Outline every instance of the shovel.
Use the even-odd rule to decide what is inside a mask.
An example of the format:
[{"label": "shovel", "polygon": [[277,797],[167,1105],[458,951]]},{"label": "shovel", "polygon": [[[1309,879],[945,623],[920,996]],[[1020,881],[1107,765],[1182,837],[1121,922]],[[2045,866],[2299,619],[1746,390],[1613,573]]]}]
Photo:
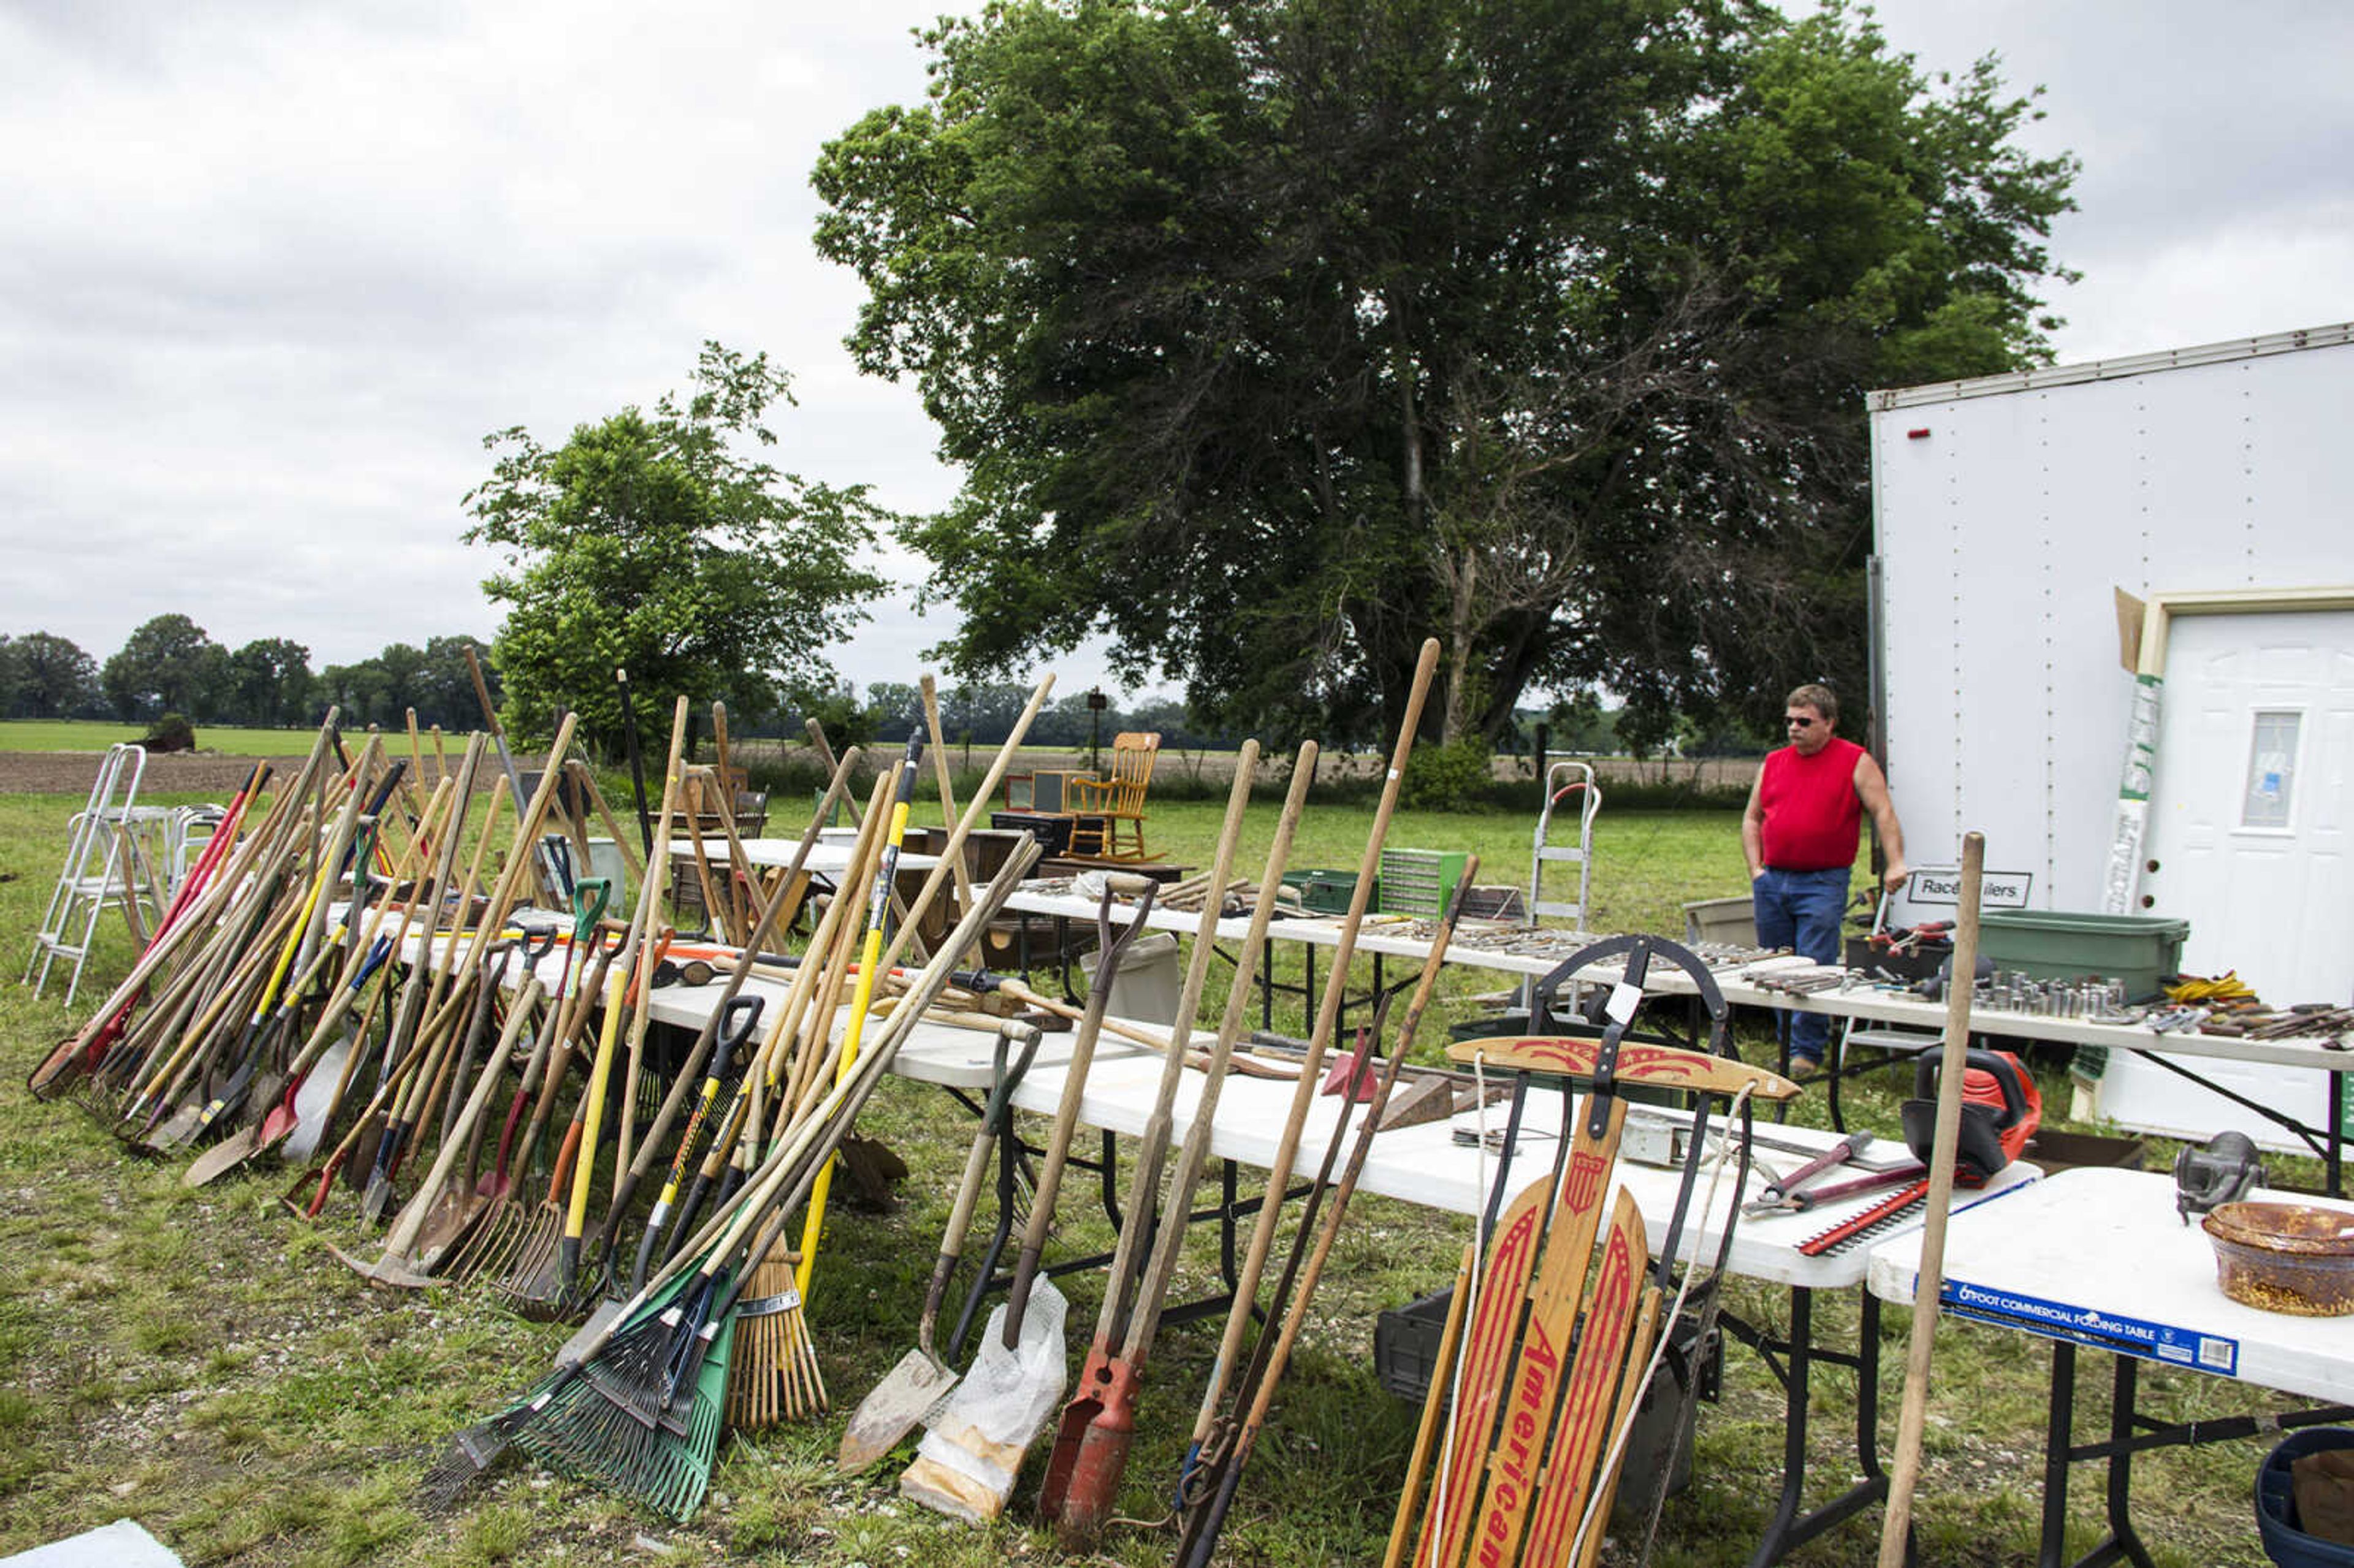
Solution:
[{"label": "shovel", "polygon": [[[1107,874],[1097,916],[1099,959],[1083,1020],[1076,1035],[1054,1124],[1005,1304],[999,1310],[970,1378],[951,1393],[930,1424],[924,1448],[901,1478],[902,1494],[938,1510],[978,1521],[998,1517],[1010,1495],[1023,1454],[1061,1397],[1067,1376],[1061,1335],[1062,1298],[1048,1286],[1053,1354],[1043,1353],[1046,1325],[1024,1331],[1059,1186],[1076,1127],[1085,1086],[1118,970],[1128,948],[1144,928],[1159,885],[1133,873]],[[1138,899],[1130,921],[1114,937],[1109,911],[1121,893]]]},{"label": "shovel", "polygon": [[[957,1267],[992,1150],[1011,1116],[1012,1097],[1033,1061],[1043,1035],[1034,1025],[1009,1019],[999,1025],[991,1087],[946,1228],[919,1320],[917,1343],[864,1400],[851,1416],[837,1454],[837,1470],[845,1476],[862,1471],[891,1449],[958,1384],[958,1372],[939,1360],[933,1344],[938,1318]],[[1008,1044],[1019,1039],[1021,1051],[1009,1068]]]}]

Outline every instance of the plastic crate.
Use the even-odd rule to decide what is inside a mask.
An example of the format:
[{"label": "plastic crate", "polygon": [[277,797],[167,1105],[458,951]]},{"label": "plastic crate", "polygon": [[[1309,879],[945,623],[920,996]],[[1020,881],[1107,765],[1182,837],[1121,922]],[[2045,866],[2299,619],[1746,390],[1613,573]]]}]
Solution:
[{"label": "plastic crate", "polygon": [[1686,919],[1686,942],[1712,942],[1744,947],[1756,947],[1753,901],[1749,895],[1688,902],[1681,906]]},{"label": "plastic crate", "polygon": [[2129,1001],[2147,1001],[2160,993],[2161,977],[2177,973],[2190,922],[2177,918],[2061,912],[1988,911],[1981,916],[1979,951],[1998,967],[2044,980],[2067,980],[2091,975],[2122,979]]},{"label": "plastic crate", "polygon": [[1346,913],[1353,893],[1357,878],[1355,873],[1340,870],[1309,869],[1284,873],[1282,884],[1299,892],[1302,908],[1311,913],[1342,915]]},{"label": "plastic crate", "polygon": [[1450,1287],[1396,1308],[1384,1309],[1377,1317],[1373,1341],[1376,1375],[1384,1391],[1400,1399],[1417,1404],[1426,1398],[1434,1373],[1452,1291]]},{"label": "plastic crate", "polygon": [[1441,917],[1464,874],[1469,859],[1466,852],[1440,852],[1407,849],[1384,849],[1380,861],[1377,906],[1381,911],[1435,920]]}]

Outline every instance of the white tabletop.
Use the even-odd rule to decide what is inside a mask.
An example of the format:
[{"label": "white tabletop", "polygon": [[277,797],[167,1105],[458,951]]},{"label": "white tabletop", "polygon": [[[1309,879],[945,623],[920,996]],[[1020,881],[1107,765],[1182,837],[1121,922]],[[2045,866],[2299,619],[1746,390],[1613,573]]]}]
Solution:
[{"label": "white tabletop", "polygon": [[[1471,1110],[1451,1119],[1376,1134],[1359,1189],[1460,1215],[1482,1211],[1500,1159],[1454,1141],[1454,1128],[1479,1129],[1480,1114]],[[1798,1244],[1886,1195],[1880,1192],[1830,1205],[1801,1216],[1744,1217],[1737,1227],[1728,1266],[1736,1274],[1785,1285],[1832,1289],[1854,1286],[1864,1277],[1866,1248],[1816,1258],[1798,1253]],[[1295,1092],[1291,1082],[1231,1075],[1217,1104],[1211,1152],[1261,1171],[1271,1167]],[[1158,1054],[1140,1052],[1093,1064],[1078,1111],[1084,1124],[1130,1135],[1140,1132],[1150,1117],[1161,1071]],[[1551,1174],[1561,1120],[1560,1094],[1535,1088],[1530,1094],[1506,1191],[1510,1192]],[[1654,1246],[1663,1241],[1681,1172],[1639,1164],[1621,1158],[1610,1178],[1635,1196]],[[1732,1207],[1742,1196],[1728,1163],[1715,1202],[1702,1213],[1710,1174],[1703,1166],[1679,1255],[1712,1261]],[[1315,1175],[1343,1108],[1338,1097],[1319,1096],[1311,1106],[1294,1169],[1298,1178]],[[1059,1102],[1065,1074],[1042,1061],[1014,1097],[1019,1108],[1050,1116]],[[1188,1136],[1206,1076],[1190,1069],[1180,1082],[1173,1111],[1172,1141]],[[1826,1149],[1840,1139],[1836,1132],[1776,1126],[1771,1133]],[[2033,1166],[2015,1165],[1998,1179],[1997,1191],[2032,1181],[2041,1174]],[[1352,1115],[1335,1171],[1345,1166],[1360,1118]],[[1486,1112],[1486,1126],[1500,1134],[1507,1108],[1500,1103]],[[1783,1169],[1793,1169],[1805,1156],[1768,1155]],[[1749,1196],[1763,1189],[1770,1178],[1753,1171]],[[1676,1116],[1659,1107],[1642,1107],[1642,1115]],[[1975,1202],[1990,1193],[1958,1195],[1957,1202]],[[989,1042],[977,1035],[984,1059]]]},{"label": "white tabletop", "polygon": [[[2145,1028],[1978,1007],[1972,1010],[1971,1030],[1985,1034],[2334,1071],[2354,1071],[2354,1054],[2309,1036],[2264,1041],[2188,1033],[2156,1034]],[[1731,964],[1711,971],[1729,1004],[1786,1009],[1899,1024],[1927,1033],[1941,1033],[1946,1022],[1945,1004],[1864,987],[1793,996],[1744,980],[1744,971],[1812,968],[1811,961],[1794,958]],[[1448,947],[1446,962],[1508,974],[1537,977],[1550,974],[1561,960],[1552,954],[1517,953],[1473,944],[1459,938]],[[1356,951],[1422,961],[1431,944],[1413,934],[1417,923],[1395,917],[1370,916],[1360,926]],[[1072,895],[1019,891],[1006,904],[1007,912],[1093,921],[1097,902]],[[1279,918],[1269,925],[1270,938],[1330,948],[1340,941],[1341,918]],[[1652,965],[1648,988],[1670,994],[1690,994],[1693,986],[1676,965]],[[1155,907],[1147,917],[1149,927],[1190,934],[1199,928],[1199,914]],[[1216,929],[1220,941],[1239,941],[1248,929],[1246,916],[1220,920]],[[1133,906],[1116,904],[1111,918],[1118,924],[1130,923]],[[1619,970],[1616,961],[1594,968],[1591,978],[1606,978]]]},{"label": "white tabletop", "polygon": [[[2177,1215],[2170,1174],[2108,1169],[2064,1171],[1998,1203],[1956,1217],[1947,1232],[1942,1302],[1948,1312],[2324,1400],[2354,1400],[2354,1320],[2272,1313],[2232,1301],[2219,1287],[2213,1247],[2196,1222],[2185,1226]],[[1920,1245],[1917,1234],[1874,1248],[1868,1271],[1868,1288],[1893,1304],[1911,1304],[1918,1283]],[[2354,1204],[2300,1197],[2296,1201],[2354,1213]]]},{"label": "white tabletop", "polygon": [[[854,845],[842,838],[822,836],[804,862],[804,870],[813,874],[837,878],[848,870]],[[737,841],[748,863],[768,870],[790,865],[801,841],[796,838],[751,838]],[[715,865],[726,863],[731,850],[727,839],[705,837],[699,841],[704,857]],[[904,850],[898,860],[902,871],[929,871],[938,864],[938,857]],[[675,838],[671,846],[673,859],[692,857],[698,840]]]}]

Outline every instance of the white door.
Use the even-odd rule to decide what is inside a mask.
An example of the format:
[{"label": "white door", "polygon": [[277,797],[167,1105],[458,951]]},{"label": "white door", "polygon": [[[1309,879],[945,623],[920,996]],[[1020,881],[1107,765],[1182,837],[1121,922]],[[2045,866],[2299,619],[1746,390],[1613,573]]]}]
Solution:
[{"label": "white door", "polygon": [[2147,856],[2157,864],[2142,879],[2147,911],[2190,920],[2183,967],[2199,974],[2235,970],[2273,1004],[2354,1000],[2354,611],[2179,617],[2172,621]]},{"label": "white door", "polygon": [[[2270,1004],[2354,1000],[2354,611],[2175,617],[2170,627],[2158,749],[2142,883],[2143,912],[2189,920],[2182,969],[2204,976],[2233,969]],[[2297,1148],[2281,1129],[2161,1068],[2120,1056],[2101,1086],[2101,1112],[2126,1124],[2197,1138],[2233,1125],[2275,1147]],[[2327,1077],[2316,1072],[2190,1062],[2201,1073],[2316,1126],[2325,1124]]]}]

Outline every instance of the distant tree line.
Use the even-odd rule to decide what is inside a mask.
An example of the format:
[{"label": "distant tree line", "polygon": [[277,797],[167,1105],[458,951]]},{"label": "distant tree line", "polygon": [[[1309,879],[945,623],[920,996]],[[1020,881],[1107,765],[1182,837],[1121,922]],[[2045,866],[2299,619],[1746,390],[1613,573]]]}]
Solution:
[{"label": "distant tree line", "polygon": [[412,708],[420,725],[466,731],[480,726],[481,712],[464,656],[470,646],[482,658],[494,702],[499,694],[497,676],[489,665],[487,643],[461,635],[431,638],[422,648],[395,641],[369,659],[313,671],[307,646],[287,638],[257,639],[233,650],[216,641],[189,617],[176,612],[156,616],[133,630],[121,650],[101,662],[67,639],[46,631],[0,636],[0,716],[14,718],[90,718],[149,724],[175,713],[200,725],[276,727],[313,725],[330,703],[339,707],[345,726],[404,726]]}]

